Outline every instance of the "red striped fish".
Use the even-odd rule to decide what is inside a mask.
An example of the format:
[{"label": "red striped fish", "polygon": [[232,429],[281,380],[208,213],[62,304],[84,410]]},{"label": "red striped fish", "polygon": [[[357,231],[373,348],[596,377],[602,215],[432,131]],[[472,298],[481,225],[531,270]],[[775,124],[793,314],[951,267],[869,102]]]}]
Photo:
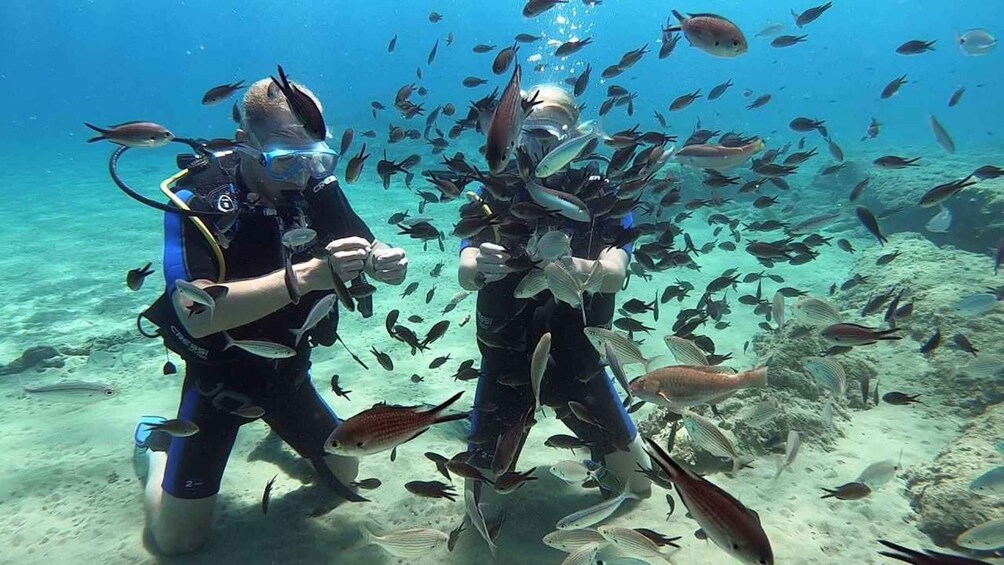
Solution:
[{"label": "red striped fish", "polygon": [[464,419],[468,417],[467,413],[442,415],[442,412],[459,399],[464,392],[458,392],[443,403],[427,411],[419,411],[417,406],[394,406],[383,404],[378,404],[346,420],[331,433],[325,442],[324,448],[327,453],[356,457],[370,455],[395,448],[425,432],[434,424]]}]

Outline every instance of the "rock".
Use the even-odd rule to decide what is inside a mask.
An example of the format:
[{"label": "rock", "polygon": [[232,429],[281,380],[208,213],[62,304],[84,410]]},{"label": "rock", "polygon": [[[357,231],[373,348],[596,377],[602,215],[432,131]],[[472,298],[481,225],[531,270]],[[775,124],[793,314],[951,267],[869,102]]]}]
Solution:
[{"label": "rock", "polygon": [[34,346],[25,350],[19,358],[12,362],[0,368],[0,375],[7,375],[20,373],[36,366],[45,361],[58,357],[59,353],[54,347],[48,346]]},{"label": "rock", "polygon": [[1000,430],[1004,428],[1004,406],[998,405],[989,408],[987,412],[964,426],[960,437],[951,443],[932,461],[922,467],[907,469],[905,473],[912,505],[918,517],[920,529],[930,536],[938,545],[956,548],[954,541],[959,534],[972,527],[992,519],[1000,518],[1004,511],[1004,498],[991,496],[981,496],[969,489],[970,482],[988,470],[1001,464],[996,446],[1000,439]]}]

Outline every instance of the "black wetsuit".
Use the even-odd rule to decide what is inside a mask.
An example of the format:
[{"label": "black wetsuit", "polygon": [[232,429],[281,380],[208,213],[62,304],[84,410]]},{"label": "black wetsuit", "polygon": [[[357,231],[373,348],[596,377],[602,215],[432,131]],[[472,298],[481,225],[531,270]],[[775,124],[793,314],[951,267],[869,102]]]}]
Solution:
[{"label": "black wetsuit", "polygon": [[[504,433],[528,411],[534,400],[530,385],[513,387],[498,381],[509,382],[508,375],[519,375],[528,382],[531,356],[542,333],[551,332],[552,339],[549,364],[543,380],[540,400],[543,405],[554,407],[563,423],[579,437],[592,445],[592,457],[600,462],[607,453],[626,447],[638,432],[623,406],[596,352],[582,331],[585,326],[610,327],[615,307],[615,294],[588,294],[583,298],[587,322],[584,327],[581,310],[555,300],[547,289],[531,299],[516,299],[512,292],[526,273],[518,272],[488,284],[478,292],[476,322],[478,335],[487,338],[478,342],[482,356],[475,407],[493,405],[498,407],[486,414],[476,408],[473,412],[470,450],[475,452],[472,464],[490,469],[498,437]],[[604,248],[603,234],[621,227],[631,227],[633,218],[629,215],[622,220],[605,219],[587,223],[568,221],[561,229],[571,236],[571,256],[595,260]],[[568,401],[581,402],[606,429],[601,429],[581,421],[569,411]],[[507,205],[481,191],[486,204],[495,212],[504,216]],[[492,241],[492,229],[485,229],[478,237],[462,242],[462,248]],[[521,191],[513,198],[514,203],[529,197],[525,192]]]},{"label": "black wetsuit", "polygon": [[[233,413],[240,408],[259,407],[264,411],[263,420],[294,450],[318,464],[323,453],[323,442],[340,421],[311,383],[309,374],[312,333],[321,331],[334,332],[339,314],[336,306],[325,320],[301,339],[292,358],[274,360],[258,357],[233,346],[225,350],[225,337],[218,333],[202,339],[183,338],[190,343],[178,417],[195,422],[201,431],[192,437],[171,439],[163,484],[164,491],[178,498],[202,498],[216,494],[240,425],[253,420]],[[357,236],[373,241],[373,234],[353,210],[336,181],[315,192],[310,189],[292,198],[289,204],[272,210],[256,206],[241,214],[226,236],[231,240],[223,250],[227,270],[224,282],[261,277],[284,267],[284,250],[280,238],[302,212],[309,220],[309,227],[326,240]],[[178,214],[165,214],[164,270],[167,290],[161,302],[175,290],[175,280],[217,279],[219,267],[207,241],[191,221]],[[314,303],[328,292],[313,292],[302,296],[297,304],[290,304],[260,319],[226,332],[235,340],[247,339],[264,340],[295,347],[290,329],[300,328]],[[217,207],[220,197],[242,203],[249,193],[238,179],[227,188],[204,194],[182,189],[176,194],[195,210]],[[169,318],[160,331],[177,331],[182,328],[169,304],[160,308],[160,316]],[[293,256],[293,262],[302,262],[311,256],[304,251]]]}]

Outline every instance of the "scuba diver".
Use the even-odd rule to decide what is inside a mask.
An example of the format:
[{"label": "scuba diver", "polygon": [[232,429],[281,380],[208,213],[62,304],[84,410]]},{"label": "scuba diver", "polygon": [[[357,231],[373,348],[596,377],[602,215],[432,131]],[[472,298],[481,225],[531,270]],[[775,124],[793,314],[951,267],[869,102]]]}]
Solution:
[{"label": "scuba diver", "polygon": [[[167,347],[187,362],[177,418],[197,425],[196,434],[171,434],[159,428],[165,419],[146,416],[136,430],[137,459],[146,463],[145,498],[148,530],[159,549],[170,556],[195,551],[207,541],[221,479],[240,426],[260,418],[296,452],[311,462],[323,482],[346,499],[364,500],[346,486],[357,477],[357,459],[324,454],[323,443],[340,421],[312,384],[309,373],[311,347],[335,343],[340,301],[344,309],[354,308],[353,295],[360,296],[360,312],[372,290],[362,275],[393,286],[404,281],[409,263],[404,250],[378,242],[362,219],[352,209],[334,176],[338,153],[309,133],[274,80],[263,79],[250,86],[242,99],[236,143],[213,145],[213,152],[178,160],[185,170],[160,185],[176,208],[166,208],[164,264],[167,291],[141,316],[154,324]],[[295,90],[310,98],[320,111],[318,99],[301,84]],[[365,290],[348,293],[345,281],[352,281]],[[122,188],[115,169],[116,152],[112,166],[113,177]]]},{"label": "scuba diver", "polygon": [[[527,247],[528,252],[544,233],[564,232],[568,244],[562,253],[566,266],[585,277],[597,266],[603,270],[598,292],[583,295],[582,311],[557,300],[547,290],[527,299],[513,297],[529,266],[519,244],[504,246],[497,227],[502,223],[525,223],[516,207],[533,204],[524,176],[510,202],[493,195],[494,191],[483,188],[468,206],[480,207],[493,224],[462,243],[458,276],[461,288],[478,291],[476,322],[482,361],[475,405],[498,406],[489,412],[473,411],[469,464],[492,471],[498,439],[519,422],[525,422],[531,417],[535,399],[528,382],[532,355],[543,333],[551,333],[550,356],[540,390],[540,405],[555,409],[558,417],[592,450],[592,459],[615,477],[614,486],[604,494],[618,494],[626,489],[638,499],[651,495],[651,481],[636,470],[652,468],[634,423],[626,412],[597,353],[582,330],[589,325],[610,328],[617,293],[624,285],[631,247],[609,247],[603,238],[632,227],[632,215],[618,219],[605,217],[586,222],[571,221],[543,211]],[[532,88],[526,98],[538,101],[526,118],[517,150],[532,156],[534,163],[561,142],[576,135],[580,112],[571,94],[557,86],[545,85]],[[568,170],[536,181],[557,191],[575,182],[598,183],[602,190],[611,190],[594,165],[593,169]],[[582,421],[568,409],[570,400],[584,406],[602,427]],[[522,443],[507,470],[513,470]],[[522,263],[523,268],[512,268],[513,262]]]}]

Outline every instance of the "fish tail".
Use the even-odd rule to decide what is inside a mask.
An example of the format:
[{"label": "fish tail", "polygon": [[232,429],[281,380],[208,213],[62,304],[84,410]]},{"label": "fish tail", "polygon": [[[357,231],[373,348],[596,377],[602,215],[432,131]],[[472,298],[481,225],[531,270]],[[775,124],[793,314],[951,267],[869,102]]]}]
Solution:
[{"label": "fish tail", "polygon": [[84,125],[97,132],[101,134],[101,135],[88,139],[87,142],[90,143],[107,139],[106,135],[108,131],[102,128],[100,128],[89,123],[85,122]]},{"label": "fish tail", "polygon": [[678,11],[674,9],[672,10],[671,11],[672,15],[678,19],[681,23],[685,21],[686,20],[685,16]]},{"label": "fish tail", "polygon": [[671,479],[675,481],[677,477],[685,474],[685,470],[676,463],[652,438],[644,438],[646,443],[648,443],[648,449],[646,449],[653,461],[669,475]]},{"label": "fish tail", "polygon": [[889,329],[876,332],[878,339],[883,340],[898,340],[902,339],[902,336],[896,335],[890,335],[896,332],[900,331],[901,328],[898,327]]},{"label": "fish tail", "polygon": [[[463,391],[460,391],[452,396],[444,402],[428,411],[431,414],[436,414],[443,411],[458,400],[463,395]],[[459,415],[445,416],[443,420],[437,417],[436,422],[450,421],[462,418],[455,417]],[[464,413],[462,417],[467,417]]]},{"label": "fish tail", "polygon": [[759,387],[766,386],[768,382],[767,375],[767,366],[756,368],[746,372],[746,376],[750,384]]}]

